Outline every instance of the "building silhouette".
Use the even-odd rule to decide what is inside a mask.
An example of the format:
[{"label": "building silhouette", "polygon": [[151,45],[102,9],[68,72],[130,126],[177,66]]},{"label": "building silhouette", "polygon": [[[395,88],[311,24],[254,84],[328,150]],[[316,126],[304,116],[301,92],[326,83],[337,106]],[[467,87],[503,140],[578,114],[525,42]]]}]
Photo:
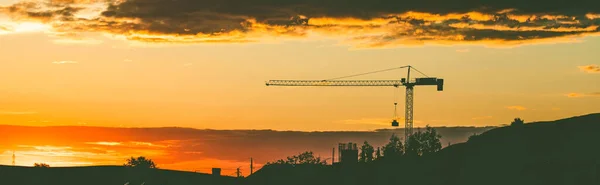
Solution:
[{"label": "building silhouette", "polygon": [[358,151],[356,143],[348,142],[350,143],[339,143],[338,148],[338,155],[339,163],[344,164],[353,164],[358,163]]}]

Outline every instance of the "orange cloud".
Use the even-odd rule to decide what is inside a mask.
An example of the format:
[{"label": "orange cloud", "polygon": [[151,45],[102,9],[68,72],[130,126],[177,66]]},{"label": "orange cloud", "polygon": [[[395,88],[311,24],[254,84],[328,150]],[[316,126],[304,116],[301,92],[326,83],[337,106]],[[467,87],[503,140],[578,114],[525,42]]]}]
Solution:
[{"label": "orange cloud", "polygon": [[593,14],[589,13],[585,15],[587,16],[586,17],[589,19],[600,19],[600,14]]},{"label": "orange cloud", "polygon": [[566,95],[567,97],[571,98],[575,98],[584,96],[584,94],[578,93],[570,93]]},{"label": "orange cloud", "polygon": [[100,145],[109,146],[115,146],[123,144],[119,142],[104,142],[100,141],[102,142],[86,142],[86,144]]},{"label": "orange cloud", "polygon": [[514,110],[521,111],[526,110],[528,109],[522,106],[507,106],[509,107],[505,107],[510,110]]},{"label": "orange cloud", "polygon": [[598,29],[599,26],[593,25],[595,26],[590,26],[582,28],[576,27],[566,27],[552,28],[548,28],[545,26],[541,26],[530,27],[526,26],[518,27],[512,27],[505,25],[491,25],[477,24],[459,23],[458,23],[448,25],[452,27],[464,29],[470,29],[486,30],[509,31],[537,31],[560,32],[592,32]]},{"label": "orange cloud", "polygon": [[578,67],[579,69],[584,72],[591,73],[600,73],[600,66],[592,64],[593,65],[579,66]]},{"label": "orange cloud", "polygon": [[589,97],[593,97],[600,96],[600,92],[596,92],[592,93],[569,93],[564,96],[566,96],[570,98],[574,98]]}]

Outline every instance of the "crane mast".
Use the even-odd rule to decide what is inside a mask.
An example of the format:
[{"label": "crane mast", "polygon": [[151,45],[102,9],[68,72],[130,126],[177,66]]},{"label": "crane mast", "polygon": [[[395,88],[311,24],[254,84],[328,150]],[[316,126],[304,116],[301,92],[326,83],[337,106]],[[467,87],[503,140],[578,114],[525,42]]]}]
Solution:
[{"label": "crane mast", "polygon": [[[414,86],[424,86],[428,85],[431,86],[436,85],[438,91],[443,91],[444,80],[439,78],[431,77],[425,75],[410,65],[400,67],[360,74],[347,76],[326,80],[270,80],[265,84],[268,86],[355,86],[353,87],[362,86],[389,86],[394,87],[405,86],[406,90],[405,103],[405,143],[408,139],[413,132],[413,118]],[[359,76],[369,74],[398,69],[402,69],[403,68],[408,68],[407,77],[399,80],[337,80],[343,78]],[[427,77],[411,79],[410,74],[411,70],[414,70]],[[396,120],[394,120],[391,126],[399,126]]]}]

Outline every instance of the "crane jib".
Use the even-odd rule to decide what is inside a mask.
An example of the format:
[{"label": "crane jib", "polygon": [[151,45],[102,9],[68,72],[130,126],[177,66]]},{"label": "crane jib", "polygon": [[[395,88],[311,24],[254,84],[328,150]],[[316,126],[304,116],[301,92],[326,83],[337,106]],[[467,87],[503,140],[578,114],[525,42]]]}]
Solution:
[{"label": "crane jib", "polygon": [[401,80],[271,80],[266,83],[267,86],[391,86],[395,87],[402,86],[410,86],[433,85],[437,85],[440,92],[443,87],[443,79],[431,78],[417,78],[407,83],[405,79]]},{"label": "crane jib", "polygon": [[403,86],[402,82],[399,80],[335,80],[331,81],[313,80],[272,80],[268,82],[267,81],[267,85],[278,86]]}]

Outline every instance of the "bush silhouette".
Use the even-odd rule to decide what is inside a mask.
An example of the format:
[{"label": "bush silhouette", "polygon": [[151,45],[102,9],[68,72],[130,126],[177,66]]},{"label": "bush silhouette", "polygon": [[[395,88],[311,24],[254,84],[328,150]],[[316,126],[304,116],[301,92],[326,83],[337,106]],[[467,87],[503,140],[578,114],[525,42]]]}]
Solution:
[{"label": "bush silhouette", "polygon": [[301,153],[298,155],[290,156],[285,159],[281,159],[274,162],[270,162],[266,163],[266,165],[279,164],[288,164],[292,165],[303,164],[312,164],[325,165],[326,161],[321,159],[320,157],[315,157],[313,152],[311,151],[308,151]]},{"label": "bush silhouette", "polygon": [[141,156],[136,158],[132,157],[129,160],[128,158],[125,164],[123,165],[127,167],[142,168],[157,168],[155,163],[152,160],[145,157],[143,156]]},{"label": "bush silhouette", "polygon": [[524,125],[524,120],[523,120],[520,118],[515,118],[513,122],[512,121],[511,126],[519,126]]},{"label": "bush silhouette", "polygon": [[49,168],[50,166],[48,164],[44,163],[36,163],[35,162],[34,167],[41,168]]}]

